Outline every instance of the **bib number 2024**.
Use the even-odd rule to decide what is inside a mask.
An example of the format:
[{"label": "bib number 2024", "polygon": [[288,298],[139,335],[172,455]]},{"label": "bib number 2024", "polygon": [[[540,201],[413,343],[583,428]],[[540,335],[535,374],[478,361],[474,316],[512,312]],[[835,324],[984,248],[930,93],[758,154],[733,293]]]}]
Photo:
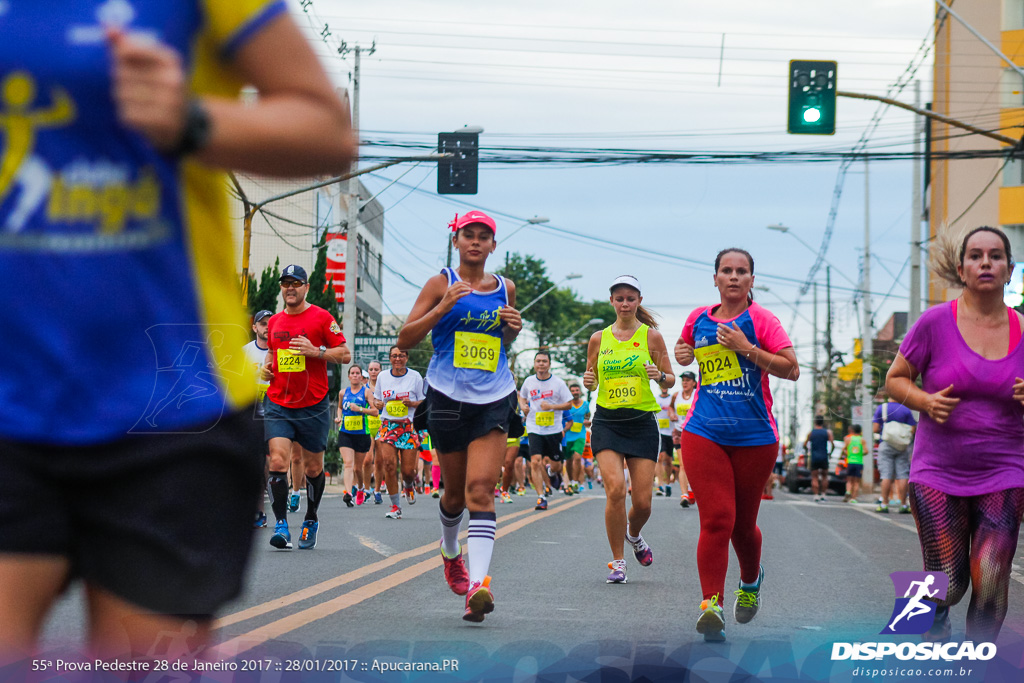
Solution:
[{"label": "bib number 2024", "polygon": [[736,379],[742,377],[742,372],[736,352],[719,344],[716,344],[695,349],[695,355],[699,366],[702,385],[708,385]]}]

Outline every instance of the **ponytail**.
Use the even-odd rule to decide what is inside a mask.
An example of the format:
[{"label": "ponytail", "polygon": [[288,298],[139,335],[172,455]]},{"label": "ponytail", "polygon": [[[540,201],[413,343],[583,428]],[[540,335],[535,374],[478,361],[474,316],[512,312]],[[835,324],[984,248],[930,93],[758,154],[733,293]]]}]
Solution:
[{"label": "ponytail", "polygon": [[636,312],[636,318],[642,323],[654,329],[658,329],[657,317],[653,312],[641,305],[638,305]]}]

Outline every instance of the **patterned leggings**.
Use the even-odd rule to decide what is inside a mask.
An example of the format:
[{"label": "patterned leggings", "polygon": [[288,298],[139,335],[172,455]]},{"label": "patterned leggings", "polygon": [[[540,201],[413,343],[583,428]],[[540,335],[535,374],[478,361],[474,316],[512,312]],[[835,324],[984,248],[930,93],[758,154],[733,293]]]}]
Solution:
[{"label": "patterned leggings", "polygon": [[958,604],[971,584],[973,588],[967,616],[966,638],[975,642],[994,641],[998,635],[1007,611],[1009,579],[1024,507],[1024,488],[1015,488],[977,496],[963,497],[950,495],[924,485],[910,483],[909,496],[921,542],[925,571],[944,571],[949,578],[949,590],[945,600],[937,601],[940,608]]}]

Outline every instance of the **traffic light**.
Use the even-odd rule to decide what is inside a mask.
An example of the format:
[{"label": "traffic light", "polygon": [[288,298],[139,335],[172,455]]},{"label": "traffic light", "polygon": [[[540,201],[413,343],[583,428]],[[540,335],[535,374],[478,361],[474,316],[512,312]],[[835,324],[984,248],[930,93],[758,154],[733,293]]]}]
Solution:
[{"label": "traffic light", "polygon": [[479,134],[474,132],[438,133],[438,153],[454,154],[452,158],[438,160],[437,189],[438,194],[476,194],[478,190],[478,162]]},{"label": "traffic light", "polygon": [[795,134],[833,135],[835,131],[835,123],[837,80],[837,63],[833,61],[818,61],[790,60],[789,67],[788,133]]}]

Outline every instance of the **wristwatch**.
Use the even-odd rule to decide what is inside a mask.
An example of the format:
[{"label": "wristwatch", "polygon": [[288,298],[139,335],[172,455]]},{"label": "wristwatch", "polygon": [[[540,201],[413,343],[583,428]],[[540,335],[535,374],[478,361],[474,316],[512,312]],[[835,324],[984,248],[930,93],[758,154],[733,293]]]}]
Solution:
[{"label": "wristwatch", "polygon": [[659,383],[663,383],[665,381],[666,377],[666,375],[664,371],[662,371],[660,376]]},{"label": "wristwatch", "polygon": [[327,347],[323,345],[322,344],[319,348],[319,354],[318,358],[323,358],[327,349]]},{"label": "wristwatch", "polygon": [[180,137],[175,146],[170,153],[177,156],[186,156],[203,150],[209,142],[211,127],[209,115],[198,99],[194,98],[189,101],[186,111],[184,125]]}]

